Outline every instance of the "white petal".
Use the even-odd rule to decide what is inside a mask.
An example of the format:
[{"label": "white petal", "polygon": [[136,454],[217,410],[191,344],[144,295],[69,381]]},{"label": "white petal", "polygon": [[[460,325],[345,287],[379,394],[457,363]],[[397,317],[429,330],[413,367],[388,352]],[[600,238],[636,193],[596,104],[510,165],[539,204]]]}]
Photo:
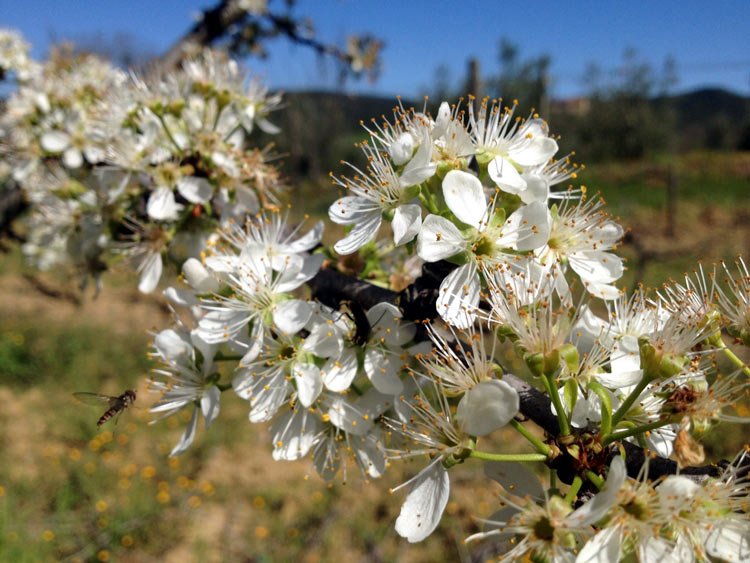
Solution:
[{"label": "white petal", "polygon": [[461,252],[466,248],[466,243],[461,233],[453,223],[442,217],[435,215],[428,215],[424,221],[418,236],[417,251],[419,257],[428,262],[433,262],[448,258]]},{"label": "white petal", "polygon": [[454,270],[441,282],[436,308],[441,317],[448,323],[457,328],[468,328],[473,323],[479,301],[480,285],[475,263],[471,262]]},{"label": "white petal", "polygon": [[199,293],[212,293],[219,290],[219,283],[203,265],[200,261],[194,258],[190,258],[182,265],[182,272],[186,280],[191,287]]},{"label": "white petal", "polygon": [[442,184],[442,190],[447,206],[459,220],[468,225],[478,228],[487,211],[487,205],[483,187],[479,179],[472,174],[457,170],[451,170],[445,177]]},{"label": "white petal", "polygon": [[155,191],[150,194],[147,206],[147,214],[153,219],[160,221],[164,221],[177,220],[179,211],[184,207],[176,202],[174,194],[170,188],[164,187],[158,187]]},{"label": "white petal", "polygon": [[750,562],[750,524],[739,519],[727,518],[727,522],[723,525],[719,525],[710,532],[705,542],[705,546],[708,554],[714,557],[722,559],[730,563],[745,563]]},{"label": "white petal", "polygon": [[526,189],[523,190],[518,194],[522,201],[527,204],[537,201],[545,203],[547,202],[549,195],[549,183],[544,179],[534,175],[524,175],[523,177],[526,182]]},{"label": "white petal", "polygon": [[526,182],[510,160],[497,155],[488,165],[488,173],[490,177],[500,189],[508,193],[514,194],[518,194],[527,188]]},{"label": "white petal", "polygon": [[631,386],[637,384],[642,378],[643,374],[643,370],[615,371],[613,369],[612,373],[603,372],[595,374],[595,378],[606,387],[613,389],[617,389]]},{"label": "white petal", "polygon": [[197,329],[202,338],[207,342],[214,343],[224,342],[230,339],[236,334],[249,322],[250,318],[246,311],[230,309],[218,309],[214,310],[210,310],[201,318]]},{"label": "white petal", "polygon": [[609,325],[601,318],[594,314],[590,307],[584,304],[579,311],[581,311],[571,333],[575,337],[574,341],[575,345],[579,352],[585,354],[590,353],[596,343],[606,332]]},{"label": "white petal", "polygon": [[187,450],[193,442],[196,434],[199,415],[198,409],[194,409],[193,414],[189,422],[187,427],[178,443],[169,454],[171,456],[175,456],[180,454]]},{"label": "white petal", "polygon": [[394,239],[394,244],[398,246],[408,243],[416,237],[419,232],[422,223],[421,216],[421,206],[414,204],[406,204],[398,207],[395,211],[392,222],[392,226]]},{"label": "white petal", "polygon": [[294,260],[290,261],[286,269],[282,271],[276,281],[275,290],[276,293],[285,293],[293,291],[314,277],[318,272],[323,263],[325,258],[323,254],[312,254],[304,257],[301,263],[301,269],[296,270],[299,267]]},{"label": "white petal", "polygon": [[550,233],[549,220],[549,212],[545,203],[539,202],[534,202],[517,209],[507,220],[503,228],[503,232],[508,233],[496,242],[503,246],[513,246],[516,250],[523,251],[533,250],[542,247],[548,242]]},{"label": "white petal", "polygon": [[450,123],[451,113],[450,106],[447,101],[443,101],[440,106],[438,112],[432,132],[432,137],[436,139],[444,135]]},{"label": "white petal", "polygon": [[464,394],[459,403],[456,414],[456,418],[463,431],[473,436],[485,436],[507,424],[518,413],[519,405],[519,397],[517,393],[510,385],[500,380],[488,380],[481,382]]},{"label": "white petal", "polygon": [[306,234],[288,245],[290,251],[297,253],[308,251],[314,248],[319,243],[322,238],[324,228],[324,224],[322,221],[318,221]]},{"label": "white petal", "polygon": [[342,335],[332,327],[326,323],[321,323],[313,328],[303,344],[303,349],[314,354],[319,357],[324,358],[336,358],[341,354],[343,347]]},{"label": "white petal", "polygon": [[394,165],[399,166],[403,165],[412,157],[414,148],[414,138],[410,133],[404,132],[392,143],[387,148],[390,157]]},{"label": "white petal", "polygon": [[305,408],[297,411],[289,412],[278,417],[271,426],[273,437],[274,450],[272,456],[274,460],[296,460],[306,456],[313,444],[316,436],[320,429],[320,424],[315,416],[311,416]]},{"label": "white petal", "polygon": [[55,131],[49,131],[43,134],[40,140],[40,143],[43,149],[48,152],[57,154],[62,152],[70,145],[70,137],[66,132],[54,130]]},{"label": "white petal", "polygon": [[420,140],[420,145],[414,156],[405,167],[399,179],[400,187],[404,188],[421,183],[431,177],[436,172],[436,164],[432,162],[432,142],[429,133],[426,129],[423,136]]},{"label": "white petal", "polygon": [[602,519],[617,501],[618,493],[626,479],[627,475],[626,467],[624,459],[620,456],[616,456],[612,460],[607,478],[603,488],[590,500],[577,509],[565,519],[571,526],[582,526],[592,524]]},{"label": "white petal", "polygon": [[182,196],[191,203],[200,204],[207,202],[211,197],[213,193],[213,187],[206,178],[190,176],[181,178],[177,183],[177,189]]},{"label": "white petal", "polygon": [[586,280],[582,280],[587,291],[593,296],[603,300],[612,300],[616,299],[620,296],[621,292],[616,286],[608,284],[593,282]]},{"label": "white petal", "polygon": [[344,239],[337,242],[334,247],[337,253],[344,255],[351,254],[363,246],[374,238],[380,226],[382,219],[380,210],[361,217],[362,221],[356,224]]},{"label": "white petal", "polygon": [[181,307],[190,307],[197,306],[199,302],[194,293],[188,290],[173,288],[175,287],[168,287],[163,292],[163,294],[168,301],[172,304]]},{"label": "white petal", "polygon": [[352,436],[350,439],[351,446],[361,467],[365,470],[370,477],[375,478],[379,478],[385,472],[387,460],[380,441],[371,436],[360,437]]},{"label": "white petal", "polygon": [[317,399],[323,388],[323,383],[319,368],[313,364],[295,364],[293,370],[293,374],[297,387],[297,391],[300,402],[304,407],[310,407]]},{"label": "white petal", "polygon": [[83,163],[83,156],[80,150],[74,147],[72,147],[65,150],[63,154],[63,162],[66,167],[71,169],[75,169],[80,167]]},{"label": "white petal", "polygon": [[350,225],[360,223],[364,216],[368,216],[376,212],[380,213],[380,209],[378,205],[367,199],[357,196],[345,196],[335,201],[329,208],[328,212],[330,220],[337,224],[346,225]]},{"label": "white petal", "polygon": [[323,378],[323,382],[327,389],[334,392],[342,392],[348,389],[357,374],[358,368],[358,364],[356,355],[354,351],[350,349],[344,349],[339,358],[330,358],[321,370]]},{"label": "white petal", "polygon": [[367,405],[360,405],[361,399],[355,403],[351,402],[344,397],[339,396],[334,398],[327,412],[330,423],[342,430],[350,434],[362,436],[368,433],[372,428],[374,424],[374,420],[377,415],[376,411]]},{"label": "white petal", "polygon": [[576,563],[619,563],[620,559],[621,528],[618,525],[613,527],[605,528],[599,532],[584,545],[576,559]]},{"label": "white petal", "polygon": [[256,120],[258,127],[264,132],[268,134],[274,135],[280,133],[281,131],[280,127],[277,126],[266,119],[266,118],[262,117],[262,118]]},{"label": "white petal", "polygon": [[400,394],[403,389],[403,384],[399,376],[402,366],[400,358],[392,354],[386,354],[380,350],[374,349],[368,349],[365,354],[364,365],[365,372],[375,388],[380,392],[385,394],[396,395]]},{"label": "white petal", "polygon": [[542,164],[548,161],[558,151],[558,146],[555,140],[545,136],[540,136],[535,138],[521,150],[511,150],[508,155],[517,163],[522,166],[534,166]]},{"label": "white petal", "polygon": [[281,303],[276,306],[273,313],[274,324],[285,334],[295,334],[301,330],[305,326],[312,316],[314,306],[311,302],[293,299]]},{"label": "white petal", "polygon": [[153,252],[146,255],[138,268],[140,275],[138,288],[141,293],[151,293],[157,286],[161,277],[163,267],[161,254],[157,252]]},{"label": "white petal", "polygon": [[438,457],[435,461],[418,475],[402,507],[395,525],[397,533],[412,543],[422,541],[432,533],[438,525],[449,498],[450,484],[447,471],[442,465],[442,460]]},{"label": "white petal", "polygon": [[622,258],[611,253],[602,251],[584,251],[571,253],[569,257],[570,264],[573,270],[585,281],[607,284],[614,282],[622,276],[624,270]]},{"label": "white petal", "polygon": [[657,490],[661,507],[668,511],[676,514],[691,503],[692,498],[701,487],[689,478],[677,475],[668,476],[658,487]]},{"label": "white petal", "polygon": [[154,346],[159,354],[168,361],[179,363],[183,363],[191,356],[192,348],[192,344],[184,333],[179,333],[172,329],[167,329],[158,333],[154,339]]},{"label": "white petal", "polygon": [[209,389],[204,392],[201,398],[201,408],[205,420],[206,428],[208,428],[218,415],[220,410],[220,399],[221,391],[213,384]]}]

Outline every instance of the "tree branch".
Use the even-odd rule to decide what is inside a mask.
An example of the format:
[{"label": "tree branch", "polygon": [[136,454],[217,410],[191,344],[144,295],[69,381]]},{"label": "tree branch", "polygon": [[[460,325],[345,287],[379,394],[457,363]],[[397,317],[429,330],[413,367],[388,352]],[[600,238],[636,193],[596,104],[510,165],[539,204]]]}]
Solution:
[{"label": "tree branch", "polygon": [[[424,265],[422,276],[403,291],[398,293],[376,286],[366,281],[343,274],[331,268],[324,268],[308,283],[314,297],[330,307],[337,308],[342,300],[351,300],[358,302],[365,310],[381,302],[388,302],[400,307],[406,319],[420,321],[436,318],[435,304],[442,273],[451,266],[439,262]],[[709,476],[718,476],[730,463],[726,461],[698,467],[679,468],[676,462],[645,451],[637,445],[627,442],[621,442],[625,451],[628,474],[632,477],[638,476],[648,456],[648,477],[654,479],[668,475],[680,474],[701,480]],[[543,393],[512,373],[504,373],[503,380],[518,392],[521,414],[531,420],[550,435],[556,436],[559,432],[557,418],[552,412],[550,399]],[[750,463],[743,465],[744,471],[750,470]],[[416,337],[427,338],[424,331]]]}]

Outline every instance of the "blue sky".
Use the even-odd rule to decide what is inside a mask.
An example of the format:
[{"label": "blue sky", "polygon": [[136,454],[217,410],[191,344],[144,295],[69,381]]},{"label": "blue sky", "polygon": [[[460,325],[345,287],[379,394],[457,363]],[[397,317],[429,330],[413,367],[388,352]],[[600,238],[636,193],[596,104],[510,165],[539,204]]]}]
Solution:
[{"label": "blue sky", "polygon": [[[587,64],[594,62],[606,70],[618,66],[627,47],[634,47],[642,57],[658,68],[669,54],[676,59],[679,78],[678,91],[704,86],[721,86],[750,96],[750,0],[730,0],[709,2],[688,0],[570,1],[566,2],[481,0],[473,2],[451,2],[444,0],[298,0],[295,13],[313,18],[320,39],[341,43],[349,32],[371,32],[385,40],[382,76],[373,86],[365,82],[347,85],[347,90],[411,97],[429,88],[439,64],[447,65],[453,82],[461,80],[469,57],[478,57],[483,73],[497,72],[498,39],[505,36],[520,47],[522,58],[548,54],[552,56],[553,95],[562,98],[583,92],[581,77]],[[35,56],[43,56],[52,39],[128,33],[147,50],[162,53],[191,25],[191,16],[200,9],[214,4],[211,0],[0,0],[0,26],[20,29],[35,47]],[[307,49],[279,40],[270,45],[271,58],[266,62],[248,61],[251,68],[263,75],[270,88],[288,89],[335,87],[336,74],[330,67],[325,71]]]}]

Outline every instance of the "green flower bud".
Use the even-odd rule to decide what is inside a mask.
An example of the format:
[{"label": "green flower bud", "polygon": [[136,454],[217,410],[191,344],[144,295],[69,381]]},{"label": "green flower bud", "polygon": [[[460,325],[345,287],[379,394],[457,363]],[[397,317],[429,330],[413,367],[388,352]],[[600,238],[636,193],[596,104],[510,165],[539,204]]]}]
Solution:
[{"label": "green flower bud", "polygon": [[560,356],[565,363],[569,371],[574,373],[578,371],[580,359],[578,349],[572,344],[566,344],[559,348],[559,352]]},{"label": "green flower bud", "polygon": [[524,361],[530,370],[535,376],[540,377],[544,376],[545,372],[545,358],[543,354],[539,353],[526,353],[523,357]]}]

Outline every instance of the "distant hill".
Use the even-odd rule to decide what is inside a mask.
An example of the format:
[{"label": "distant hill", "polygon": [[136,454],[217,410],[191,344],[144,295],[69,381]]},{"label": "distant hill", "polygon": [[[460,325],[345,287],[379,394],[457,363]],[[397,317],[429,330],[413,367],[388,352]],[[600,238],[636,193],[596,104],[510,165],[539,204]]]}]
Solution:
[{"label": "distant hill", "polygon": [[[704,148],[720,149],[733,148],[743,144],[741,136],[746,135],[750,124],[750,98],[717,88],[695,90],[674,96],[669,99],[676,113],[677,127],[680,132],[682,140],[681,147],[685,149]],[[655,104],[664,100],[656,99]]]}]

